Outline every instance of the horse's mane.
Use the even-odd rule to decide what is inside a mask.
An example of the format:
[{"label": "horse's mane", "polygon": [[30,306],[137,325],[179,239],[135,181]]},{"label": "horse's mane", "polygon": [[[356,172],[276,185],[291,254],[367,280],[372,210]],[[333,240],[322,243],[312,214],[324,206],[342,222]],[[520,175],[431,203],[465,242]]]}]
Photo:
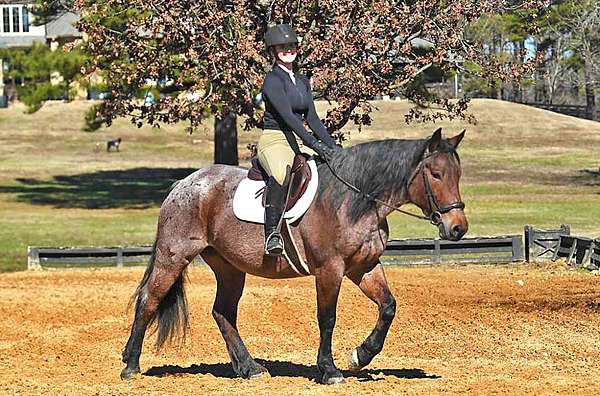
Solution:
[{"label": "horse's mane", "polygon": [[[429,139],[412,140],[388,139],[359,144],[336,152],[331,162],[331,166],[338,176],[377,199],[384,200],[397,196],[402,193],[415,169],[424,155]],[[352,191],[333,174],[327,164],[319,164],[319,176],[320,180],[317,200],[322,203],[324,199],[329,199],[334,209],[339,210],[344,201],[348,200],[350,222],[355,223],[364,215],[375,208],[375,203],[356,192]],[[455,152],[453,147],[446,140],[442,140],[436,152]]]}]

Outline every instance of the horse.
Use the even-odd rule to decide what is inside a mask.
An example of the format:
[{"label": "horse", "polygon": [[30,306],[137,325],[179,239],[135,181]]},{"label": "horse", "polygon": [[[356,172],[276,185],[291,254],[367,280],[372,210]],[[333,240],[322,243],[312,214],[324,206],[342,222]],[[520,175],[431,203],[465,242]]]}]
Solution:
[{"label": "horse", "polygon": [[122,140],[119,136],[119,138],[112,140],[107,141],[107,146],[106,151],[109,152],[110,152],[110,150],[114,148],[118,153],[119,149]]},{"label": "horse", "polygon": [[[440,127],[430,138],[415,140],[389,139],[364,143],[336,151],[331,161],[318,164],[319,186],[313,202],[303,217],[290,226],[291,233],[316,282],[317,310],[320,338],[317,359],[318,381],[324,384],[342,383],[345,379],[332,358],[332,336],[336,320],[336,307],[342,279],[345,275],[370,299],[378,305],[378,319],[370,335],[350,353],[349,366],[352,371],[358,371],[370,363],[382,349],[396,310],[396,302],[388,286],[380,259],[385,248],[389,233],[386,217],[399,206],[410,202],[416,205],[438,229],[441,238],[458,241],[467,231],[468,225],[459,190],[461,171],[460,160],[456,150],[465,133],[443,140]],[[244,289],[246,274],[275,279],[300,277],[283,257],[264,256],[263,245],[264,234],[262,225],[237,220],[232,209],[232,200],[236,187],[247,174],[247,169],[225,165],[213,165],[194,172],[174,186],[160,208],[157,234],[149,264],[132,298],[135,303],[135,313],[130,335],[121,356],[126,366],[121,373],[121,379],[130,379],[140,374],[139,360],[146,330],[153,322],[157,328],[156,348],[160,348],[165,342],[184,339],[188,325],[188,309],[184,286],[187,266],[199,254],[215,274],[217,287],[212,314],[222,335],[235,373],[242,378],[255,378],[269,373],[249,353],[237,330],[237,308]]]}]

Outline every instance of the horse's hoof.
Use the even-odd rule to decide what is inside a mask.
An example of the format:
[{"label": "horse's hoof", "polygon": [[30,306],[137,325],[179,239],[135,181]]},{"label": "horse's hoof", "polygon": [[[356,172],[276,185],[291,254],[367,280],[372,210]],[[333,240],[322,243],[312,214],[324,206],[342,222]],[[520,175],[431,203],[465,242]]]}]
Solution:
[{"label": "horse's hoof", "polygon": [[358,352],[358,348],[355,348],[351,353],[349,357],[349,364],[348,362],[349,371],[355,373],[359,371],[363,368],[360,363],[359,360]]},{"label": "horse's hoof", "polygon": [[138,368],[131,369],[126,367],[127,368],[123,369],[120,375],[121,380],[130,380],[140,376],[141,370]]},{"label": "horse's hoof", "polygon": [[261,365],[257,363],[254,363],[251,367],[246,369],[242,374],[241,376],[244,378],[249,379],[256,379],[270,377],[270,375],[267,369]]},{"label": "horse's hoof", "polygon": [[263,371],[259,371],[250,375],[248,378],[248,379],[252,380],[266,378],[270,378],[270,374],[266,369]]},{"label": "horse's hoof", "polygon": [[338,371],[331,375],[325,374],[324,374],[321,383],[327,385],[343,384],[346,382],[342,374]]}]

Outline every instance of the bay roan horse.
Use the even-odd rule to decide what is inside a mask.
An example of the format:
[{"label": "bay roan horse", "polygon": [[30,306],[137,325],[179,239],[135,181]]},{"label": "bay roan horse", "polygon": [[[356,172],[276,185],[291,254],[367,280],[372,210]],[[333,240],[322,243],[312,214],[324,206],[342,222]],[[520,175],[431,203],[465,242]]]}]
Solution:
[{"label": "bay roan horse", "polygon": [[[387,140],[364,143],[337,152],[328,167],[324,162],[319,165],[319,189],[312,205],[301,219],[290,227],[299,250],[316,281],[317,306],[320,340],[317,361],[320,382],[327,384],[345,382],[334,362],[331,347],[339,290],[344,275],[356,284],[379,308],[377,323],[368,337],[350,355],[350,369],[359,370],[368,364],[382,349],[387,332],[395,315],[396,304],[387,284],[379,258],[384,251],[389,229],[386,218],[393,210],[389,205],[397,207],[410,202],[418,206],[439,230],[440,237],[457,241],[464,235],[468,227],[459,191],[460,163],[456,150],[465,133],[443,140],[439,128],[430,138],[419,140]],[[139,361],[146,328],[156,321],[158,330],[157,348],[167,341],[185,335],[188,324],[188,311],[184,288],[187,265],[200,254],[216,275],[217,289],[212,314],[222,334],[236,374],[246,379],[266,374],[267,370],[253,359],[237,331],[237,309],[244,287],[246,274],[275,279],[299,276],[282,257],[268,257],[263,254],[263,226],[237,220],[232,209],[232,199],[237,185],[246,175],[247,169],[219,164],[198,170],[179,182],[172,190],[161,206],[153,255],[134,296],[136,300],[135,315],[130,336],[122,355],[125,366],[120,376],[126,380],[140,373]],[[370,197],[350,190],[340,179],[352,184]]]}]

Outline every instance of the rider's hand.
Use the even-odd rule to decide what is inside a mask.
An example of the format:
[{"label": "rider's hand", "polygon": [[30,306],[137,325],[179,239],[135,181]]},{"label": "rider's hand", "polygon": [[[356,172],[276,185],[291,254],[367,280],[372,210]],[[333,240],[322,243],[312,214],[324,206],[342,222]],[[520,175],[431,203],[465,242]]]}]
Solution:
[{"label": "rider's hand", "polygon": [[315,152],[322,158],[327,162],[331,161],[332,158],[334,154],[340,148],[333,148],[321,141],[317,141],[312,147]]}]

